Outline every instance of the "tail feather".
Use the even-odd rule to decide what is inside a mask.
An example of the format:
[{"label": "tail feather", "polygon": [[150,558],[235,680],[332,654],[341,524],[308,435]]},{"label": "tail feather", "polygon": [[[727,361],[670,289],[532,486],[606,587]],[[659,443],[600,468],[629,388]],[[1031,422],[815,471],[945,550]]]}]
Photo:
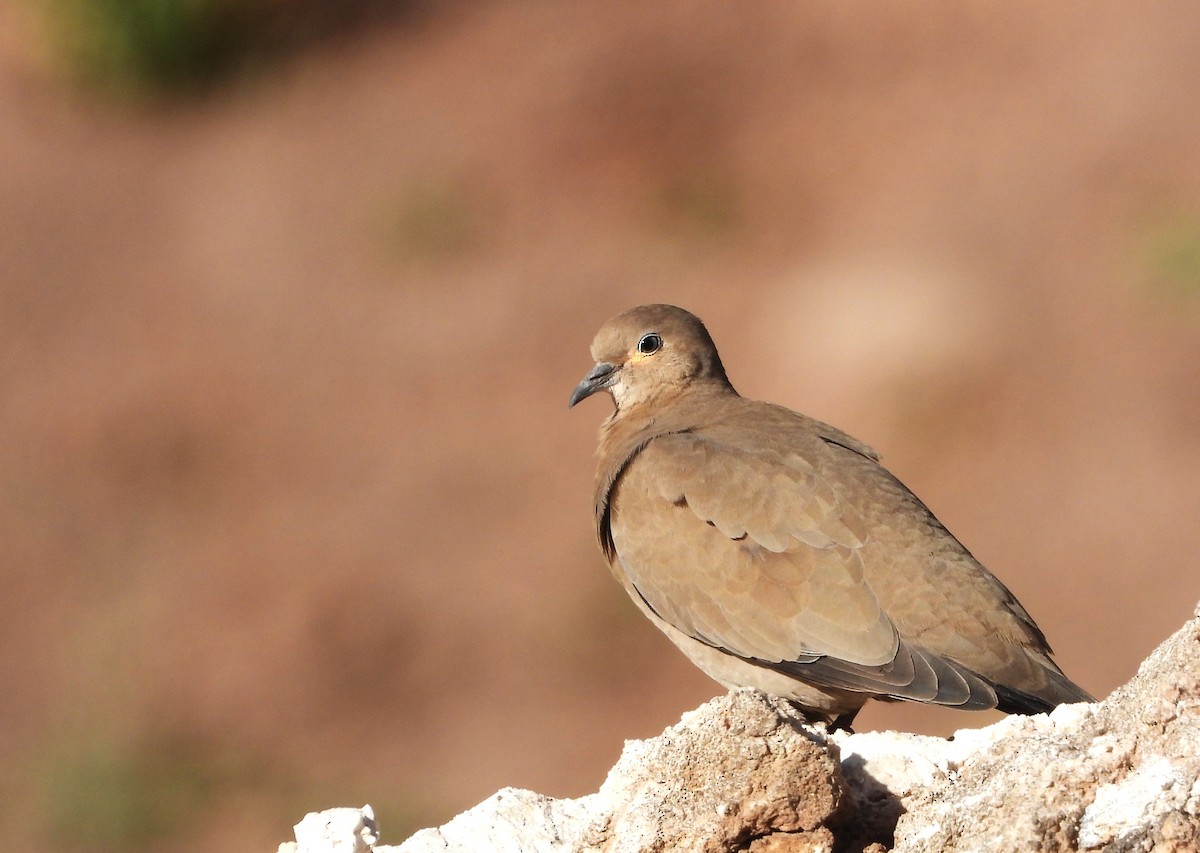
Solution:
[{"label": "tail feather", "polygon": [[1095,698],[1058,671],[1046,669],[1047,683],[1036,694],[1006,685],[996,684],[995,689],[998,701],[996,708],[1006,713],[1025,714],[1047,713],[1059,705],[1086,702],[1096,702]]}]

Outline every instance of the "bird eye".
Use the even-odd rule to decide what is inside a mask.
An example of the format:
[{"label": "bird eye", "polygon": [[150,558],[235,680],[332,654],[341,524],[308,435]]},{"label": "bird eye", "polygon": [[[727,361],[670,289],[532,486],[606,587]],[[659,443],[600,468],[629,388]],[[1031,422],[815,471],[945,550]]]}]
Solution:
[{"label": "bird eye", "polygon": [[637,351],[643,355],[649,355],[654,353],[661,349],[663,342],[661,337],[655,333],[649,333],[641,337],[637,345]]}]

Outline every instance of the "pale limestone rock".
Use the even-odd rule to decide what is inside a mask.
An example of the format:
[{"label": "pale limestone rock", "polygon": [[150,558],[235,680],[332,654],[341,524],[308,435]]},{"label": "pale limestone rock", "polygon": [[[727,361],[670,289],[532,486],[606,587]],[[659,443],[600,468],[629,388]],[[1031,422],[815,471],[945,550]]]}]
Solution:
[{"label": "pale limestone rock", "polygon": [[456,853],[475,850],[499,853],[562,853],[566,851],[590,849],[589,838],[593,830],[589,804],[599,795],[592,795],[575,800],[555,799],[524,790],[505,788],[469,810],[460,814],[441,827],[421,830],[397,847],[376,848],[377,853]]},{"label": "pale limestone rock", "polygon": [[335,808],[316,813],[308,813],[294,828],[296,842],[281,844],[278,853],[370,853],[382,850],[373,846],[379,839],[372,806],[365,805],[361,808]]},{"label": "pale limestone rock", "polygon": [[630,741],[598,793],[575,800],[555,800],[525,792],[503,791],[439,829],[420,831],[397,849],[403,853],[465,853],[482,849],[504,851],[601,851],[612,853],[659,850],[724,851],[776,833],[785,834],[791,846],[761,849],[830,850],[833,837],[828,825],[839,810],[843,784],[822,730],[810,728],[789,704],[747,691],[736,691],[684,716],[680,723],[650,741]]},{"label": "pale limestone rock", "polygon": [[[930,786],[906,808],[896,825],[895,850],[906,853],[1000,849],[1193,851],[1200,849],[1199,780],[1200,776],[1200,619],[1192,619],[1145,660],[1134,679],[1099,704],[1062,707],[1047,716],[1011,717],[981,732],[1002,735],[958,758],[948,779]],[[955,741],[979,737],[960,731]]]}]

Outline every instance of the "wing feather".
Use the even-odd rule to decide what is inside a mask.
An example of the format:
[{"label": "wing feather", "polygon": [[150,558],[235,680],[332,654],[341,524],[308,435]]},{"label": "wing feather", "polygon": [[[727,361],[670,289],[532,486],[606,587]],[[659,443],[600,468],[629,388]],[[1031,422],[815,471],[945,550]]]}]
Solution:
[{"label": "wing feather", "polygon": [[866,527],[800,453],[757,453],[685,433],[660,436],[647,443],[625,469],[613,492],[610,526],[615,549],[634,588],[656,613],[680,630],[744,658],[769,662],[793,661],[805,656],[828,655],[864,666],[880,666],[893,660],[899,643],[897,632],[865,580],[861,552]]}]

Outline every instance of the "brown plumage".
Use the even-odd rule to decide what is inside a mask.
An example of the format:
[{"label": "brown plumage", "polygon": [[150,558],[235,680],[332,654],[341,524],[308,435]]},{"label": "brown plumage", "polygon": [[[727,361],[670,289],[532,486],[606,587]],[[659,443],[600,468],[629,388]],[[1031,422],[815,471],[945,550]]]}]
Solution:
[{"label": "brown plumage", "polygon": [[883,467],[872,449],[833,427],[781,407],[743,398],[731,387],[709,333],[695,316],[671,305],[635,307],[604,324],[591,346],[596,365],[571,395],[571,405],[603,389],[612,396],[616,409],[601,429],[594,512],[600,543],[614,574],[640,609],[699,667],[726,687],[749,686],[791,699],[811,717],[846,727],[867,699],[908,700],[965,708],[1033,713],[1092,698],[1056,667],[1044,635],[1010,591],[978,562],[907,488]]}]

